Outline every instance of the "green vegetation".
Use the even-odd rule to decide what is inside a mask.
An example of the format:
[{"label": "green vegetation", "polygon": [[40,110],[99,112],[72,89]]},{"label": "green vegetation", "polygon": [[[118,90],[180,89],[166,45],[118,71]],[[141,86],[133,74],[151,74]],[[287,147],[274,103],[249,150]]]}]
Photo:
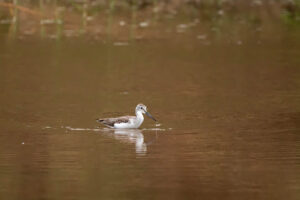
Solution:
[{"label": "green vegetation", "polygon": [[282,19],[284,23],[291,25],[300,25],[300,0],[293,0],[295,1],[290,1],[286,2],[283,4]]}]

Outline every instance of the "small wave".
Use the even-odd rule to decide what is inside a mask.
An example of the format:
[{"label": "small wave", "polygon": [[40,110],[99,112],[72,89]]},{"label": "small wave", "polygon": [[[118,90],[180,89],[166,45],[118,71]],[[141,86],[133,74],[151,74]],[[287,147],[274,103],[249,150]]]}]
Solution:
[{"label": "small wave", "polygon": [[50,126],[46,126],[42,128],[45,129],[49,129],[54,128]]},{"label": "small wave", "polygon": [[166,129],[158,128],[145,128],[141,130],[150,131],[148,130],[155,131],[166,131]]},{"label": "small wave", "polygon": [[100,131],[103,129],[94,128],[96,129],[86,128],[73,128],[69,126],[66,126],[65,128],[72,131]]}]

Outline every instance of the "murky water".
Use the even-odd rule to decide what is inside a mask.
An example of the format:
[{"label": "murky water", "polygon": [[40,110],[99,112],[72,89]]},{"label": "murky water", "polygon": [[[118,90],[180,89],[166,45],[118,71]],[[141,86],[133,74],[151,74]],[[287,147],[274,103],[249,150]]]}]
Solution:
[{"label": "murky water", "polygon": [[[30,40],[11,42],[1,42],[0,51],[0,199],[159,199],[298,199],[300,195],[300,44],[299,35],[287,32],[280,36],[276,35],[258,42],[252,38],[242,43],[225,43],[217,40],[206,42],[185,36],[175,36],[171,38],[130,43],[117,43],[111,44],[86,40],[69,40],[58,43],[52,41]],[[149,111],[159,120],[157,125],[147,117],[140,130],[110,130],[98,125],[95,118],[133,114],[135,106],[140,102],[147,104]]]}]

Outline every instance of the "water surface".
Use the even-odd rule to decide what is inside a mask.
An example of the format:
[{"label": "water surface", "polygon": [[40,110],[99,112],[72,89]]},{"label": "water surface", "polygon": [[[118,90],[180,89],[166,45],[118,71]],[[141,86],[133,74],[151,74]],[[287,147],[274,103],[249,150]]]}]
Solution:
[{"label": "water surface", "polygon": [[[174,36],[168,39],[143,40],[121,45],[115,43],[84,40],[67,40],[57,43],[50,40],[18,40],[14,42],[1,41],[0,50],[0,199],[157,199],[299,199],[300,195],[300,67],[300,42],[299,35],[287,31],[259,41],[255,37],[242,42],[230,43],[214,40],[204,42],[184,35]],[[133,114],[135,106],[141,102],[146,104],[149,110],[158,120],[159,125],[147,118],[139,130],[118,131],[106,129],[95,122],[95,118]]]}]

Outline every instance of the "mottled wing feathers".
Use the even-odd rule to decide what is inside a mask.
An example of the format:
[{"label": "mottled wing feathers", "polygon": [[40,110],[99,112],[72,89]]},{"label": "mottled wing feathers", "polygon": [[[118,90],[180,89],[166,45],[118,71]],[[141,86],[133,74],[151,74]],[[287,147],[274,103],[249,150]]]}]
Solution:
[{"label": "mottled wing feathers", "polygon": [[105,125],[106,126],[113,128],[115,123],[119,124],[120,123],[127,123],[131,120],[129,119],[133,117],[131,116],[123,116],[125,117],[111,118],[97,119],[96,121]]}]

